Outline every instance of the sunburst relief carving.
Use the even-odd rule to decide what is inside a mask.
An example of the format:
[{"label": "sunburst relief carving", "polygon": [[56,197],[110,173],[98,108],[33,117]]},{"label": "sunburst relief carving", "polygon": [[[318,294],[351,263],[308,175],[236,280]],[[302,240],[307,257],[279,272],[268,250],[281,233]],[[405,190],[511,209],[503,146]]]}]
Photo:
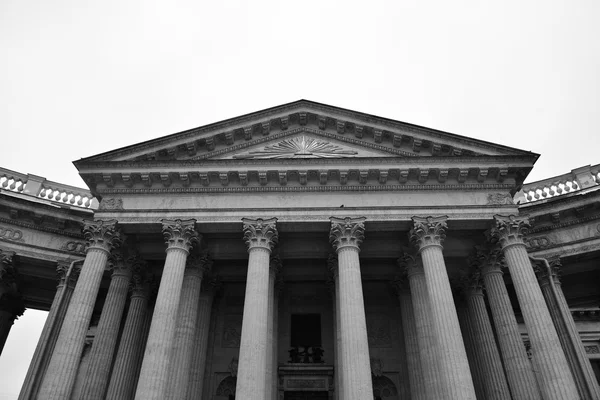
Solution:
[{"label": "sunburst relief carving", "polygon": [[251,151],[246,154],[236,155],[232,158],[245,159],[269,159],[292,158],[328,158],[351,157],[359,153],[353,150],[346,150],[341,147],[322,140],[302,136],[284,140],[272,145],[266,146],[261,150]]}]

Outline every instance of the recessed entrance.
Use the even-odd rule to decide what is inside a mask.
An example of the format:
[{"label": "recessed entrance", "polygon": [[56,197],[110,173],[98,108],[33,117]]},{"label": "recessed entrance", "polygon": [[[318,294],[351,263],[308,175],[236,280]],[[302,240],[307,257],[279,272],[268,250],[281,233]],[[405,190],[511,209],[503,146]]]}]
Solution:
[{"label": "recessed entrance", "polygon": [[285,391],[284,394],[284,400],[328,400],[328,392],[324,391],[316,391],[312,392],[304,391]]}]

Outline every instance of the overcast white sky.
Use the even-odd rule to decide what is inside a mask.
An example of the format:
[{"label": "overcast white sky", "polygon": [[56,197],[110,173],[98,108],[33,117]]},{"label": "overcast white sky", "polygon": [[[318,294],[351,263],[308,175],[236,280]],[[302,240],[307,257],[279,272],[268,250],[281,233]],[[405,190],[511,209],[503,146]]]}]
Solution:
[{"label": "overcast white sky", "polygon": [[[302,98],[434,128],[540,153],[541,157],[528,181],[561,174],[583,165],[599,163],[600,121],[600,2],[593,0],[559,1],[404,1],[231,1],[74,1],[4,0],[0,2],[0,166],[73,185],[85,186],[70,162],[80,158]],[[0,357],[0,399],[15,399],[36,341],[30,337],[34,329],[40,330],[43,319],[29,311],[14,326],[7,345],[20,350]]]}]

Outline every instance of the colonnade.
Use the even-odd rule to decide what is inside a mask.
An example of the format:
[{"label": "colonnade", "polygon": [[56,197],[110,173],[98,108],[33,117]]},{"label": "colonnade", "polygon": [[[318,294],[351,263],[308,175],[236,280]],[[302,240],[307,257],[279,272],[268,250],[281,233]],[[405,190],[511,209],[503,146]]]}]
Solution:
[{"label": "colonnade", "polygon": [[[549,304],[550,292],[547,282],[540,287],[523,241],[528,225],[524,218],[496,216],[486,246],[477,249],[468,278],[463,286],[464,306],[457,309],[456,294],[448,276],[443,251],[447,228],[447,217],[413,217],[409,238],[414,250],[404,253],[398,263],[405,277],[398,288],[412,399],[477,399],[477,393],[487,399],[597,399],[597,384],[592,383],[579,346],[574,344],[574,321],[566,320],[558,332],[555,326],[561,307],[567,307],[562,292]],[[147,314],[152,285],[139,256],[118,250],[124,239],[114,221],[86,222],[84,231],[89,247],[75,287],[64,282],[57,292],[57,299],[69,295],[68,307],[61,307],[64,301],[55,300],[47,324],[54,324],[58,318],[63,324],[51,326],[42,338],[34,359],[47,360],[33,363],[19,399],[61,400],[71,398],[85,338],[107,262],[112,267],[112,277],[90,354],[88,376],[77,396],[82,399],[194,399],[201,393],[208,345],[208,324],[216,285],[207,285],[204,278],[211,265],[210,258],[196,251],[200,236],[195,227],[195,220],[162,220],[162,230],[167,245],[165,262],[152,314]],[[243,237],[248,249],[248,265],[237,378],[236,398],[246,400],[269,400],[277,398],[277,277],[282,263],[273,252],[278,242],[277,218],[264,219],[243,219]],[[364,218],[332,218],[329,237],[335,256],[330,259],[334,311],[336,396],[338,400],[364,400],[373,398],[370,363],[359,254],[365,233]],[[526,354],[502,275],[505,264],[510,271],[540,374],[538,383]],[[491,313],[490,318],[484,299],[484,287]],[[476,351],[466,352],[465,339]],[[129,292],[130,297],[127,315],[123,315]],[[564,346],[573,348],[565,357]]]}]

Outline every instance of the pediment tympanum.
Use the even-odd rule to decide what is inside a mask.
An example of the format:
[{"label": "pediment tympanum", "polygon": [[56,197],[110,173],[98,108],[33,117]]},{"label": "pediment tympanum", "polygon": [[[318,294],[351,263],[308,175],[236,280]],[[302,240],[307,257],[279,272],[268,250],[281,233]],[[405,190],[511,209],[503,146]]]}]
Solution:
[{"label": "pediment tympanum", "polygon": [[74,163],[94,194],[119,193],[135,190],[154,191],[161,187],[186,192],[237,192],[258,191],[265,187],[272,191],[325,190],[333,186],[344,186],[346,190],[365,190],[365,185],[370,185],[368,190],[411,190],[439,184],[475,184],[506,188],[513,187],[523,180],[537,158],[536,154],[444,132],[312,102],[302,100],[291,103],[79,160]]}]

